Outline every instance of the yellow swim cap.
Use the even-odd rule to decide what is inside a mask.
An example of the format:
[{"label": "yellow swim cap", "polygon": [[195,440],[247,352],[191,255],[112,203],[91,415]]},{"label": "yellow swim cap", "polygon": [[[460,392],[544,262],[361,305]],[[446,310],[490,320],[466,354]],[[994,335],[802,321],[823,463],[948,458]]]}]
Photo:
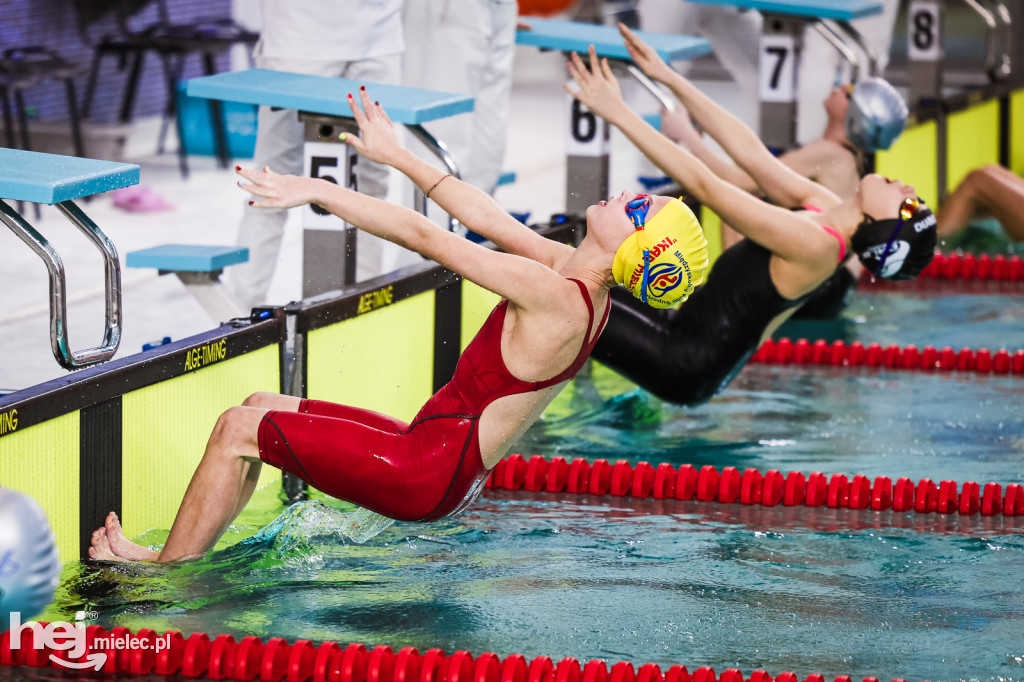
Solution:
[{"label": "yellow swim cap", "polygon": [[618,246],[611,271],[616,282],[625,286],[637,298],[656,308],[669,308],[685,300],[697,285],[701,284],[709,264],[707,245],[698,220],[690,209],[681,200],[673,199],[658,211],[649,222],[644,222],[651,199],[645,195],[638,195],[626,208],[638,229]]}]

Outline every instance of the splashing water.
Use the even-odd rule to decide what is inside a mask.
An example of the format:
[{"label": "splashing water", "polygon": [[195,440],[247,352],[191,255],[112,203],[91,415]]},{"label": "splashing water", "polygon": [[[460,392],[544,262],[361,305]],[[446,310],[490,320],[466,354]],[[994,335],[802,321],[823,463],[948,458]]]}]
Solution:
[{"label": "splashing water", "polygon": [[273,521],[241,544],[257,544],[273,546],[278,552],[288,552],[307,541],[310,537],[335,535],[347,537],[356,544],[363,544],[379,534],[393,524],[394,520],[363,508],[349,512],[339,511],[319,501],[298,502],[289,507]]}]

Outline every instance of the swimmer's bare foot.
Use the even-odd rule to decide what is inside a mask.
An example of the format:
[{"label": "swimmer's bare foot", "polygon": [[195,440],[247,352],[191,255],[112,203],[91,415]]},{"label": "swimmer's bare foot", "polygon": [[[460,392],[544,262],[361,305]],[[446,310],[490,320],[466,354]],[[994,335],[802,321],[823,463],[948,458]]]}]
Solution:
[{"label": "swimmer's bare foot", "polygon": [[132,542],[126,538],[118,518],[114,512],[110,512],[106,518],[104,526],[106,538],[112,553],[122,559],[133,561],[156,561],[159,553]]},{"label": "swimmer's bare foot", "polygon": [[127,560],[114,554],[107,539],[105,528],[100,528],[93,532],[91,540],[91,545],[87,552],[92,559],[122,562]]}]

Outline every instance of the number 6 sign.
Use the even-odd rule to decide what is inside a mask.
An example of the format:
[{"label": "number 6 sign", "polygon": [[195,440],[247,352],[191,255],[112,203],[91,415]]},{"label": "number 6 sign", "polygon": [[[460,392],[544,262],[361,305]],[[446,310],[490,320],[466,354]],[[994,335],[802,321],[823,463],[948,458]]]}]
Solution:
[{"label": "number 6 sign", "polygon": [[567,139],[567,152],[569,156],[595,157],[606,156],[609,152],[609,127],[606,121],[596,116],[577,100],[569,94],[568,98],[569,108],[569,135]]}]

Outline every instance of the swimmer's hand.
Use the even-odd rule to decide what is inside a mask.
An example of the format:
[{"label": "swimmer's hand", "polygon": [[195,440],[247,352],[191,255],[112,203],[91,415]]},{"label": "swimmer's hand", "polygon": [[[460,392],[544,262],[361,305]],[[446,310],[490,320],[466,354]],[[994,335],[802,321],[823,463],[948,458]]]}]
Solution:
[{"label": "swimmer's hand", "polygon": [[401,142],[397,129],[382,106],[378,102],[372,101],[364,86],[360,86],[359,95],[360,102],[356,102],[354,97],[350,94],[348,99],[354,118],[358,125],[360,132],[359,136],[349,133],[342,134],[339,139],[355,148],[358,153],[375,162],[390,165],[396,162],[404,148]]},{"label": "swimmer's hand", "polygon": [[625,41],[625,45],[631,57],[636,64],[648,77],[657,82],[666,83],[669,78],[677,74],[658,54],[656,50],[644,42],[621,21],[618,25],[619,31]]},{"label": "swimmer's hand", "polygon": [[316,178],[277,174],[265,166],[261,172],[236,166],[234,170],[248,182],[239,181],[238,186],[244,190],[263,198],[250,201],[251,206],[262,208],[290,208],[316,202],[322,184],[328,181]]},{"label": "swimmer's hand", "polygon": [[598,59],[594,45],[589,45],[589,69],[577,53],[572,53],[567,67],[578,88],[574,90],[567,84],[562,85],[565,90],[595,114],[615,124],[618,116],[624,112],[628,112],[628,108],[623,99],[618,82],[612,72],[607,59]]},{"label": "swimmer's hand", "polygon": [[671,112],[663,106],[660,113],[661,119],[661,132],[670,139],[678,143],[691,147],[696,142],[700,142],[701,132],[696,127],[685,109],[678,107]]}]

